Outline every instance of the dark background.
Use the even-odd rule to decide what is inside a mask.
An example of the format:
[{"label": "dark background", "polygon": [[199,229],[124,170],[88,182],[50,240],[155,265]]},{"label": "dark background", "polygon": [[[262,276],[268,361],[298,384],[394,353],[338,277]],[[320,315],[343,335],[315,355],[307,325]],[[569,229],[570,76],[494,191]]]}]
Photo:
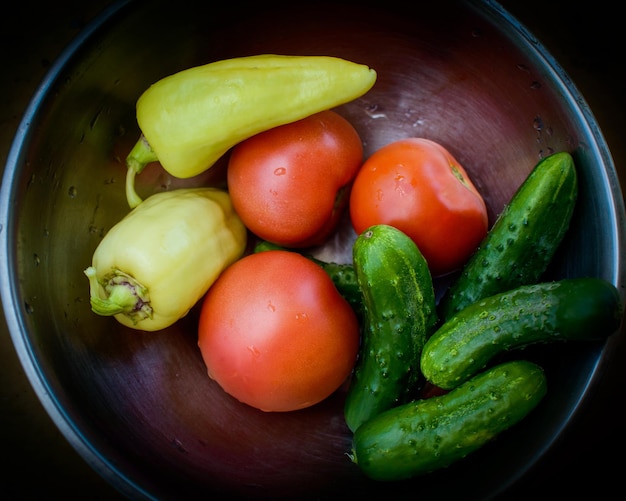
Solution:
[{"label": "dark background", "polygon": [[[621,136],[626,122],[626,100],[623,69],[626,61],[620,17],[607,0],[576,4],[561,0],[502,0],[501,4],[523,23],[547,48],[569,75],[590,106],[609,144],[624,191],[626,184],[626,148]],[[0,323],[0,496],[9,500],[75,497],[90,500],[114,500],[122,497],[89,467],[68,444],[44,411],[21,368],[2,317]],[[530,475],[506,499],[553,495],[561,499],[590,492],[600,499],[621,497],[616,493],[624,492],[623,453],[626,443],[624,396],[626,377],[626,339],[623,331],[609,362],[583,413]],[[11,14],[4,12],[0,18],[0,166],[4,166],[13,136],[30,98],[51,64],[71,39],[110,2],[102,0],[43,2],[26,1],[12,4]]]}]

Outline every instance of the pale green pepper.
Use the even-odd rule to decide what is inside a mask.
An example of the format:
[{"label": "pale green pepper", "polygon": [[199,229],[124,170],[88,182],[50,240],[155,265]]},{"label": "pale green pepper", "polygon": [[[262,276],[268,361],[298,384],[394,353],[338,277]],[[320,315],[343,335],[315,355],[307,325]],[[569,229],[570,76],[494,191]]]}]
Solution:
[{"label": "pale green pepper", "polygon": [[167,172],[178,178],[188,178],[199,174],[209,168],[234,145],[256,134],[277,126],[292,122],[351,101],[366,93],[376,82],[376,72],[368,66],[329,56],[292,56],[265,54],[219,61],[187,69],[164,78],[149,87],[139,98],[136,107],[137,121],[142,134],[126,160],[127,166],[126,193],[129,205],[133,208],[142,202],[134,187],[134,177],[149,163],[158,161]]},{"label": "pale green pepper", "polygon": [[196,302],[201,298],[224,269],[244,254],[247,241],[247,230],[232,207],[228,192],[215,188],[186,188],[153,194],[109,230],[93,253],[92,265],[84,271],[89,279],[92,310],[99,315],[113,316],[123,325],[145,331],[154,331],[166,328],[187,314]]}]

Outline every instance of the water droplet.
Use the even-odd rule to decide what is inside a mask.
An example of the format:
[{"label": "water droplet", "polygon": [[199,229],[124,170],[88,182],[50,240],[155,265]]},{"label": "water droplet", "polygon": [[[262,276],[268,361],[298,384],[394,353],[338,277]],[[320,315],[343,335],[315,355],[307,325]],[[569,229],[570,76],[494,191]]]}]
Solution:
[{"label": "water droplet", "polygon": [[260,355],[260,351],[254,346],[247,346],[248,350],[250,351],[253,356],[257,357]]},{"label": "water droplet", "polygon": [[78,191],[76,187],[72,186],[70,186],[70,188],[68,190],[68,194],[70,197],[71,198],[75,198],[77,195]]},{"label": "water droplet", "polygon": [[102,112],[102,109],[98,110],[90,122],[89,126],[91,130],[93,130]]},{"label": "water droplet", "polygon": [[34,312],[34,308],[33,307],[29,302],[25,301],[24,302],[24,306],[27,314],[31,314]]},{"label": "water droplet", "polygon": [[371,104],[366,107],[366,112],[370,117],[371,118],[375,119],[382,118],[386,118],[386,114],[385,113],[378,110],[378,105],[372,104]]},{"label": "water droplet", "polygon": [[40,257],[35,253],[33,256],[35,265],[38,266],[39,266],[40,262]]},{"label": "water droplet", "polygon": [[272,312],[275,312],[276,310],[276,308],[271,301],[269,301],[267,307],[268,310]]},{"label": "water droplet", "polygon": [[286,168],[282,167],[278,167],[273,171],[274,175],[281,176],[285,175],[287,171]]}]

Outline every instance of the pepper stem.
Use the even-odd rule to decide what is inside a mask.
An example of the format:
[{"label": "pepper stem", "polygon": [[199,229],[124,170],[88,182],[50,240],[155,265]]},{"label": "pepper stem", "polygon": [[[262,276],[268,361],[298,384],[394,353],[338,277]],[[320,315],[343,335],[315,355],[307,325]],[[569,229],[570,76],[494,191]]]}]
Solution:
[{"label": "pepper stem", "polygon": [[135,176],[143,170],[148,163],[158,161],[158,157],[146,139],[142,134],[126,158],[127,171],[126,180],[126,193],[127,201],[131,209],[136,207],[142,202],[142,198],[138,195],[135,189]]},{"label": "pepper stem", "polygon": [[[90,288],[90,300],[92,311],[100,316],[111,316],[119,314],[124,314],[130,318],[136,323],[140,320],[147,318],[152,318],[153,313],[147,289],[129,275],[119,270],[114,270],[100,281],[97,277],[96,269],[92,265],[84,271],[89,280]],[[103,290],[107,297],[102,297]]]}]

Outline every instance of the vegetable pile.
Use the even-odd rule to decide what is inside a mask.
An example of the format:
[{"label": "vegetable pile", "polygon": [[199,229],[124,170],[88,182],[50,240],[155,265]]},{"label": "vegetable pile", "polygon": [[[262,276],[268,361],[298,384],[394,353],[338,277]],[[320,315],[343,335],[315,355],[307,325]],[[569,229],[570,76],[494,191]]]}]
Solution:
[{"label": "vegetable pile", "polygon": [[[344,417],[353,438],[348,457],[371,478],[384,481],[400,480],[446,467],[481,447],[531,413],[550,390],[543,368],[530,360],[502,358],[531,344],[602,341],[618,330],[624,308],[615,285],[594,276],[541,281],[569,227],[579,193],[575,162],[569,152],[558,152],[540,160],[490,228],[484,198],[470,179],[471,166],[463,167],[444,146],[429,138],[406,138],[389,143],[365,159],[359,133],[335,108],[358,98],[375,86],[376,72],[367,66],[332,57],[260,55],[215,62],[178,73],[153,84],[137,101],[137,118],[142,134],[127,158],[126,196],[131,211],[105,234],[85,272],[89,280],[92,311],[136,330],[155,331],[169,327],[199,305],[198,347],[209,374],[232,398],[267,412],[287,412],[315,405],[346,385]],[[156,193],[144,199],[135,191],[134,179],[148,163],[157,162],[174,177],[193,177],[228,156],[226,188],[201,186]],[[349,263],[327,262],[314,257],[314,249],[333,238],[345,213],[353,228],[352,259]],[[454,279],[438,302],[432,279],[446,275]]]}]

